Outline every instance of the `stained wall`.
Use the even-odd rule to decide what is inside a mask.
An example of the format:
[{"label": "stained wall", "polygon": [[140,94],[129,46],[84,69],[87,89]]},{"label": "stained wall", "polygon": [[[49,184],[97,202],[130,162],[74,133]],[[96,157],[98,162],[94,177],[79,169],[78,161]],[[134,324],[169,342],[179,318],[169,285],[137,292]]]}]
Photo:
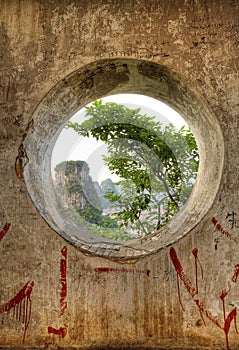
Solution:
[{"label": "stained wall", "polygon": [[[5,348],[98,348],[217,349],[237,349],[239,342],[237,313],[239,306],[239,220],[238,197],[238,108],[239,104],[238,61],[239,25],[238,16],[239,6],[238,1],[228,0],[185,1],[141,0],[132,1],[62,0],[43,1],[31,0],[0,0],[0,54],[1,58],[0,101],[0,142],[1,156],[0,179],[1,186],[0,203],[0,264],[1,268],[0,289],[0,347]],[[138,258],[127,260],[127,249],[124,259],[111,259],[104,256],[102,249],[93,253],[77,248],[55,232],[41,216],[30,198],[24,179],[24,151],[22,144],[29,133],[34,132],[34,113],[50,91],[68,76],[94,62],[111,59],[144,61],[157,64],[174,73],[189,90],[204,101],[219,126],[222,137],[220,143],[223,149],[220,174],[217,163],[212,160],[207,166],[216,170],[220,180],[215,197],[204,215],[185,235],[155,251]],[[99,94],[105,89],[98,83]],[[195,117],[194,128],[200,128]],[[205,128],[201,133],[209,133]],[[154,245],[153,238],[149,244]]]}]

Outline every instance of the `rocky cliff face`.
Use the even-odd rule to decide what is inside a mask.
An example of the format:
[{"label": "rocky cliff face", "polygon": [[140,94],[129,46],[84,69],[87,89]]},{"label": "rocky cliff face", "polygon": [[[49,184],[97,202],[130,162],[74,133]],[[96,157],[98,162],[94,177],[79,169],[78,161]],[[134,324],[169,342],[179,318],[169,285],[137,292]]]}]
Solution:
[{"label": "rocky cliff face", "polygon": [[84,161],[79,160],[77,161],[65,161],[57,165],[55,169],[55,185],[57,193],[62,203],[63,207],[67,208],[70,204],[75,208],[83,208],[89,203],[93,206],[101,210],[108,208],[112,205],[104,196],[109,192],[117,192],[117,188],[111,179],[105,179],[100,185],[96,180],[94,183],[89,173],[89,168],[88,164]]},{"label": "rocky cliff face", "polygon": [[94,190],[93,182],[89,174],[89,168],[87,163],[83,161],[77,160],[79,161],[66,161],[61,163],[56,166],[55,171],[55,184],[58,195],[63,205],[66,209],[70,204],[75,208],[84,208],[89,201],[94,197],[98,198],[96,193]]}]

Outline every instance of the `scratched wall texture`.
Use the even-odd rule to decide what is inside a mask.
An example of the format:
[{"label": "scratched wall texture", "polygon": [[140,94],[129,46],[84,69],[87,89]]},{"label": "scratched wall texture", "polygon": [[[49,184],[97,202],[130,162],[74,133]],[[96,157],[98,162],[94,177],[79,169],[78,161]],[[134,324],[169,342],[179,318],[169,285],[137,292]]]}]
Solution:
[{"label": "scratched wall texture", "polygon": [[[146,0],[0,0],[0,182],[1,186],[0,201],[0,348],[95,349],[117,348],[198,349],[239,349],[239,320],[237,316],[239,309],[239,162],[238,154],[239,68],[239,4],[237,0],[194,0],[190,1]],[[160,64],[175,72],[189,88],[194,90],[204,98],[220,125],[224,140],[224,166],[219,190],[212,206],[202,220],[183,238],[156,253],[137,260],[134,264],[119,262],[83,253],[67,242],[48,226],[36,209],[28,195],[22,172],[22,144],[25,134],[29,131],[32,114],[44,97],[54,85],[76,70],[93,61],[113,58],[122,58],[144,60]],[[209,167],[217,167],[213,160]]]}]

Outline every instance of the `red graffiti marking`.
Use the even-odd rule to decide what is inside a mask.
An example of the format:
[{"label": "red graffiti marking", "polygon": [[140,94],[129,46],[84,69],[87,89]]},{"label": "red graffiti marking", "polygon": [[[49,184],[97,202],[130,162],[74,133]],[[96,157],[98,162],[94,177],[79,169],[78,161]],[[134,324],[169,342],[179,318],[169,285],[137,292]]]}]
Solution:
[{"label": "red graffiti marking", "polygon": [[65,300],[65,299],[67,295],[67,283],[66,279],[67,263],[67,250],[66,246],[64,246],[61,251],[62,255],[64,258],[60,260],[60,274],[61,284],[60,299],[61,311],[61,315],[63,315],[67,307],[67,303]]},{"label": "red graffiti marking", "polygon": [[228,315],[226,319],[224,319],[224,331],[226,338],[227,349],[229,349],[229,342],[228,335],[230,328],[232,320],[234,320],[234,325],[236,333],[238,334],[238,331],[236,321],[237,312],[237,308],[235,307]]},{"label": "red graffiti marking", "polygon": [[10,223],[5,223],[4,227],[3,228],[0,232],[0,240],[5,236],[9,229],[11,225]]},{"label": "red graffiti marking", "polygon": [[216,229],[224,235],[231,240],[232,240],[237,243],[237,239],[233,237],[233,235],[227,231],[226,232],[218,222],[216,218],[213,217],[211,220]]},{"label": "red graffiti marking", "polygon": [[234,273],[232,277],[232,280],[235,284],[237,280],[237,278],[239,275],[239,264],[237,264],[236,266],[235,264]]},{"label": "red graffiti marking", "polygon": [[[178,294],[180,295],[179,283],[178,278],[179,277],[184,284],[190,295],[193,297],[197,294],[197,292],[196,288],[192,287],[192,283],[186,275],[183,270],[183,268],[177,256],[175,249],[172,246],[170,249],[170,256],[176,271],[177,275]],[[181,306],[183,304],[180,302]],[[180,296],[180,301],[181,301],[181,297]]]},{"label": "red graffiti marking", "polygon": [[63,327],[58,328],[60,329],[53,328],[55,327],[48,326],[48,333],[51,334],[55,334],[61,336],[63,339],[67,334],[67,328]]},{"label": "red graffiti marking", "polygon": [[228,291],[224,290],[222,290],[220,294],[220,298],[222,301],[223,306],[223,310],[224,320],[226,319],[225,302],[225,298],[228,294],[230,291],[230,287]]},{"label": "red graffiti marking", "polygon": [[23,344],[25,341],[26,333],[30,322],[31,312],[31,298],[30,298],[33,288],[34,284],[33,280],[32,282],[28,281],[24,286],[17,294],[15,297],[14,297],[9,301],[1,306],[0,307],[0,313],[7,312],[13,309],[13,316],[14,316],[16,320],[24,324]]},{"label": "red graffiti marking", "polygon": [[[62,316],[67,308],[67,303],[65,300],[67,296],[67,283],[66,279],[67,275],[67,247],[65,246],[61,249],[61,253],[63,258],[60,259],[60,279],[61,283],[60,298],[61,316]],[[62,337],[63,338],[66,336],[67,332],[67,328],[65,327],[60,327],[59,329],[53,328],[55,327],[48,326],[48,331],[49,335],[50,333],[58,335]]]},{"label": "red graffiti marking", "polygon": [[[191,282],[185,274],[182,266],[177,256],[176,252],[174,248],[170,248],[170,256],[173,264],[178,275],[183,282],[190,295],[191,295],[199,310],[201,318],[206,327],[206,323],[203,315],[212,322],[218,327],[223,330],[226,338],[226,342],[227,348],[229,350],[229,341],[228,336],[232,321],[234,320],[234,325],[236,333],[238,334],[237,324],[236,323],[237,310],[236,306],[226,317],[225,301],[225,297],[226,298],[230,291],[230,286],[228,290],[222,290],[219,296],[222,301],[223,317],[224,321],[224,325],[220,323],[218,319],[210,313],[210,311],[205,309],[204,302],[198,299],[194,299],[194,297],[198,292],[197,269],[198,251],[195,247],[192,252],[195,258],[196,270],[196,289],[191,287]],[[232,278],[232,282],[236,282],[237,277],[239,274],[239,264],[235,266],[234,274]],[[180,304],[184,310],[182,305],[180,293],[178,279],[177,283],[179,299]],[[203,271],[201,271],[202,275],[203,277]]]},{"label": "red graffiti marking", "polygon": [[205,320],[203,316],[203,314],[211,321],[220,328],[223,329],[223,327],[219,320],[218,321],[217,317],[212,315],[210,311],[206,310],[204,306],[204,302],[201,301],[197,299],[194,300],[199,310],[200,314],[200,315],[205,326],[206,326],[206,324]]},{"label": "red graffiti marking", "polygon": [[150,272],[150,270],[143,270],[133,269],[117,268],[100,267],[99,268],[95,268],[95,271],[99,273],[105,273],[103,272],[109,273],[109,272],[126,273],[135,273],[142,274],[146,273],[147,276],[149,276]]},{"label": "red graffiti marking", "polygon": [[237,308],[235,308],[229,313],[227,317],[226,318],[225,303],[225,297],[229,294],[230,290],[230,287],[228,291],[224,290],[223,289],[220,295],[220,299],[222,300],[223,306],[224,323],[224,327],[223,328],[226,336],[226,340],[227,348],[229,348],[229,344],[228,335],[230,328],[231,323],[234,318],[234,321],[236,333],[238,333],[236,322],[237,310]]},{"label": "red graffiti marking", "polygon": [[223,306],[223,312],[224,324],[223,326],[217,318],[218,317],[213,316],[208,310],[204,309],[204,306],[202,302],[198,300],[194,300],[196,303],[199,309],[201,317],[205,325],[206,325],[205,321],[203,317],[203,312],[207,318],[211,321],[218,327],[223,330],[226,338],[226,342],[227,348],[229,350],[229,342],[228,335],[230,328],[232,320],[234,320],[234,325],[236,333],[238,334],[238,331],[236,323],[237,310],[236,306],[229,314],[226,318],[225,303],[224,299],[228,294],[230,290],[229,288],[229,291],[222,290],[221,294],[220,295],[220,299],[222,300]]},{"label": "red graffiti marking", "polygon": [[195,262],[195,269],[196,285],[196,290],[195,294],[199,293],[198,292],[198,264],[199,264],[201,271],[201,276],[203,280],[203,270],[200,262],[198,258],[198,249],[196,248],[195,247],[192,251],[193,256],[194,254]]}]

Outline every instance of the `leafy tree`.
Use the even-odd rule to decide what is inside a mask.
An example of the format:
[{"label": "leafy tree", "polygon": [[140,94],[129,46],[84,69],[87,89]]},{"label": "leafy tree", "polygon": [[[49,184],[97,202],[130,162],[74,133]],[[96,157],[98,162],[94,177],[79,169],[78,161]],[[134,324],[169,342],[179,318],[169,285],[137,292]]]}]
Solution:
[{"label": "leafy tree", "polygon": [[102,205],[103,209],[109,209],[109,208],[114,206],[110,201],[107,197],[109,193],[117,193],[117,187],[115,183],[110,179],[109,178],[104,180],[103,180],[100,185],[100,189],[102,194],[102,199],[101,197]]},{"label": "leafy tree", "polygon": [[100,226],[107,228],[114,228],[118,227],[118,226],[115,220],[114,220],[108,215],[102,215],[102,211],[94,207],[92,204],[88,203],[82,208],[78,207],[77,209],[76,207],[76,212],[81,216],[88,222],[93,223]]},{"label": "leafy tree", "polygon": [[89,222],[87,216],[82,216],[82,212],[79,216],[79,212],[78,212],[70,207],[68,207],[64,209],[66,213],[71,219],[71,220],[80,226],[82,226],[89,230],[89,231],[98,235],[104,237],[117,241],[126,241],[132,239],[132,237],[127,233],[123,227],[118,226],[116,221],[108,216],[102,216],[102,223],[100,220],[100,224],[97,224],[93,222]]},{"label": "leafy tree", "polygon": [[98,209],[93,206],[89,203],[88,203],[83,207],[82,208],[80,207],[76,208],[76,212],[80,214],[84,219],[91,223],[94,223],[98,225],[100,224],[102,217],[102,212]]},{"label": "leafy tree", "polygon": [[113,191],[105,195],[117,209],[114,214],[117,222],[126,227],[131,227],[145,234],[160,227],[170,220],[185,202],[190,192],[198,170],[199,158],[197,145],[194,137],[190,130],[183,127],[178,131],[171,123],[165,127],[153,117],[141,114],[139,109],[130,109],[123,105],[111,102],[103,104],[101,100],[97,100],[91,105],[87,107],[85,115],[87,119],[81,124],[69,122],[67,127],[72,128],[80,135],[87,137],[91,136],[106,143],[108,148],[108,155],[104,157],[104,161],[112,173],[117,174],[121,179],[117,185],[121,188],[120,194]]}]

